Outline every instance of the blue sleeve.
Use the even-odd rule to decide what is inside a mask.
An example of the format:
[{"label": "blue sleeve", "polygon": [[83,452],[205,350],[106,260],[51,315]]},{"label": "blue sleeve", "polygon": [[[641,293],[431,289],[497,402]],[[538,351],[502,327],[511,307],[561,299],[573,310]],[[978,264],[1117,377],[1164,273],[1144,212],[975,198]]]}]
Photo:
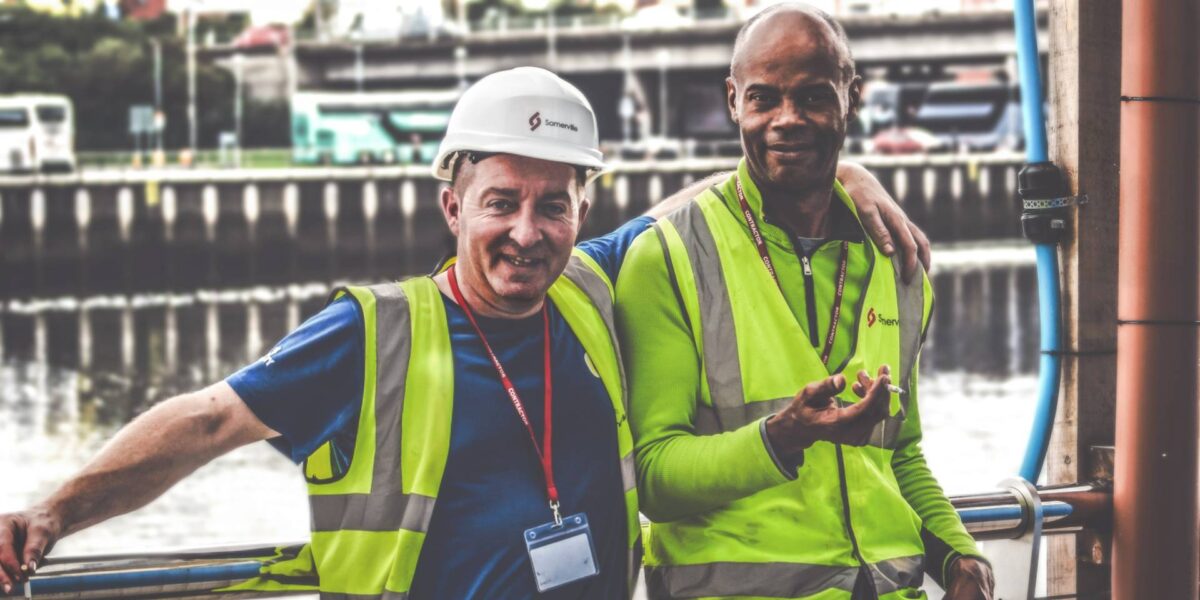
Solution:
[{"label": "blue sleeve", "polygon": [[656,221],[653,217],[641,216],[626,223],[609,234],[580,243],[577,247],[586,253],[598,263],[615,285],[620,267],[627,251],[636,237]]},{"label": "blue sleeve", "polygon": [[363,320],[357,303],[345,296],[333,302],[284,338],[265,356],[228,377],[227,381],[260,420],[282,436],[270,442],[298,464],[324,442],[342,432],[355,430],[361,406],[363,367]]}]

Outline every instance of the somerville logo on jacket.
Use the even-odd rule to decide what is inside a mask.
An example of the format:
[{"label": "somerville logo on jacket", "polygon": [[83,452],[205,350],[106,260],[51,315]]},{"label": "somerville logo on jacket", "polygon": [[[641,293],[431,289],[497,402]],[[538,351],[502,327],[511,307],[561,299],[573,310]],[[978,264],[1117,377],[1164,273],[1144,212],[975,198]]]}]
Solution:
[{"label": "somerville logo on jacket", "polygon": [[871,308],[867,315],[867,319],[868,327],[873,327],[877,321],[882,326],[890,326],[888,327],[898,326],[899,322],[897,318],[888,318],[881,314],[876,312],[874,308]]},{"label": "somerville logo on jacket", "polygon": [[531,131],[537,130],[543,123],[547,126],[568,130],[574,132],[579,131],[575,124],[547,119],[543,121],[539,111],[530,116],[528,120]]}]

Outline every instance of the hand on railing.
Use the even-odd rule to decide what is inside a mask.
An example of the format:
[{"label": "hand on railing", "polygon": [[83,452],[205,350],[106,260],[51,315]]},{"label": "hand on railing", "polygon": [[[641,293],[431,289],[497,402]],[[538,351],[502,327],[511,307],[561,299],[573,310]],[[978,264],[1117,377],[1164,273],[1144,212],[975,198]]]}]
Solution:
[{"label": "hand on railing", "polygon": [[0,587],[7,594],[20,585],[34,573],[45,555],[60,536],[62,530],[61,519],[47,508],[35,507],[24,511],[0,515]]},{"label": "hand on railing", "polygon": [[947,592],[942,600],[993,600],[995,583],[992,570],[988,562],[972,557],[962,557],[955,560],[951,565],[947,578]]}]

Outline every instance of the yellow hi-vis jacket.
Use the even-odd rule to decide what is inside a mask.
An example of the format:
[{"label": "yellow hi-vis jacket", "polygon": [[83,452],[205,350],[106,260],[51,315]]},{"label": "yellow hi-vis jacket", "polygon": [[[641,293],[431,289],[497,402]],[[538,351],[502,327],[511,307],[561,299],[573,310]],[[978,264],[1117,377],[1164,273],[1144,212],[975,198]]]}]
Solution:
[{"label": "yellow hi-vis jacket", "polygon": [[[329,443],[317,449],[304,463],[312,517],[312,543],[300,549],[283,549],[287,554],[265,566],[261,577],[231,589],[312,589],[312,571],[317,575],[322,600],[407,599],[447,461],[450,443],[454,372],[448,327],[440,292],[431,278],[419,277],[396,284],[344,288],[333,296],[351,295],[363,312],[365,338],[363,395],[353,460],[343,475],[335,477]],[[611,399],[617,422],[618,446],[627,515],[629,590],[638,574],[633,559],[639,532],[631,433],[627,417],[625,382],[615,335],[612,286],[602,269],[584,253],[576,249],[562,276],[549,288],[548,295],[592,360]]]},{"label": "yellow hi-vis jacket", "polygon": [[[861,577],[884,599],[925,597],[919,590],[925,567],[941,582],[948,561],[961,554],[978,555],[978,549],[930,473],[919,448],[921,434],[915,398],[918,353],[932,307],[931,287],[923,274],[908,286],[897,275],[899,270],[866,239],[849,245],[849,262],[862,267],[859,276],[847,276],[837,347],[827,367],[811,340],[825,340],[825,331],[810,338],[804,309],[792,305],[816,296],[816,315],[829,316],[833,294],[805,294],[815,280],[834,279],[841,243],[822,246],[805,278],[787,233],[763,220],[761,198],[743,163],[737,174],[667,217],[636,240],[622,267],[617,289],[617,312],[630,384],[642,507],[652,521],[645,541],[647,584],[652,598],[705,598],[709,597],[847,599]],[[851,379],[860,368],[873,375],[885,363],[907,395],[891,395],[889,416],[877,425],[866,447],[854,447],[818,442],[805,451],[803,463],[794,474],[780,468],[764,438],[762,420],[787,406],[801,387],[841,371]],[[763,264],[738,205],[733,177],[740,177],[786,293],[782,294]],[[853,205],[838,184],[835,202],[843,202],[859,229]],[[848,385],[838,400],[847,404],[859,400]]]}]

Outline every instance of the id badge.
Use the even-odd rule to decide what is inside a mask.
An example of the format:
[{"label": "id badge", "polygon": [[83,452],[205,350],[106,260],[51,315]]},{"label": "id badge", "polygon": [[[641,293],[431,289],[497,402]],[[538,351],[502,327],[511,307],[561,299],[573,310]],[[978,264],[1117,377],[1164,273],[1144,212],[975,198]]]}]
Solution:
[{"label": "id badge", "polygon": [[581,513],[564,517],[560,526],[552,522],[526,530],[524,537],[534,573],[538,591],[543,592],[598,574],[599,568],[596,559],[594,545],[586,515]]}]

